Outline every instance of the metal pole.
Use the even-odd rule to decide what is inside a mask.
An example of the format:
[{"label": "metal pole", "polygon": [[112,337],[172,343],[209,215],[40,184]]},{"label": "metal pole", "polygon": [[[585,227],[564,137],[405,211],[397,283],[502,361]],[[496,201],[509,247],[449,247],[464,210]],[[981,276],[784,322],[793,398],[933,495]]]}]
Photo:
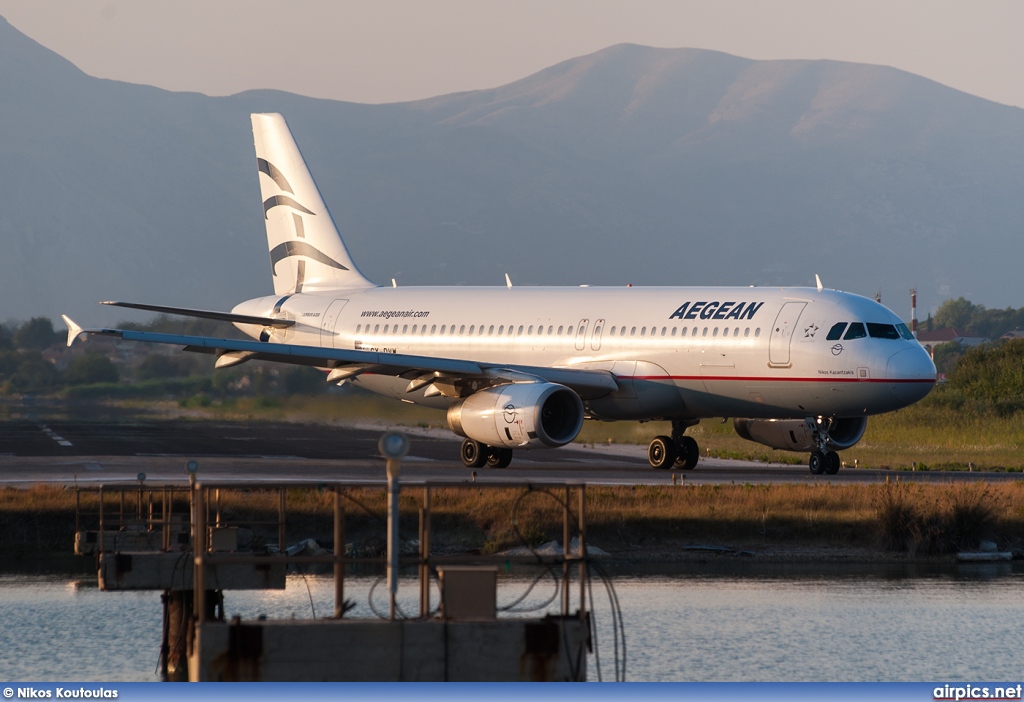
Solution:
[{"label": "metal pole", "polygon": [[205,602],[205,555],[207,546],[205,534],[206,530],[206,509],[204,497],[204,490],[200,484],[195,483],[192,490],[193,510],[195,517],[193,528],[194,568],[193,582],[194,594],[194,611],[199,623],[205,622],[206,611]]},{"label": "metal pole", "polygon": [[344,581],[345,569],[344,560],[346,555],[344,522],[345,516],[342,496],[339,488],[335,488],[334,515],[334,569],[335,591],[335,618],[341,618],[344,613]]},{"label": "metal pole", "polygon": [[389,501],[387,519],[387,552],[388,556],[387,573],[388,587],[390,599],[389,616],[391,621],[395,621],[396,609],[396,599],[398,587],[399,535],[399,505],[400,489],[398,477],[400,470],[400,462],[396,459],[388,459],[386,466],[388,481],[388,495]]},{"label": "metal pole", "polygon": [[285,516],[286,504],[286,488],[279,488],[279,503],[278,507],[279,511],[279,530],[279,552],[284,556],[286,552]]},{"label": "metal pole", "polygon": [[429,573],[430,538],[430,490],[429,486],[424,486],[423,502],[420,512],[419,536],[420,548],[419,582],[420,588],[420,618],[427,618],[430,612]]},{"label": "metal pole", "polygon": [[570,490],[567,484],[564,489],[565,491],[563,513],[563,579],[562,606],[562,615],[566,617],[569,613],[570,603],[569,560],[571,556],[571,543],[570,545],[571,534],[569,520],[569,510]]},{"label": "metal pole", "polygon": [[586,520],[585,516],[586,504],[586,486],[583,484],[579,486],[578,528],[580,545],[579,580],[579,596],[580,600],[579,611],[582,616],[586,611],[586,600],[585,596],[586,588],[586,580],[587,576],[586,567],[587,550],[586,549]]}]

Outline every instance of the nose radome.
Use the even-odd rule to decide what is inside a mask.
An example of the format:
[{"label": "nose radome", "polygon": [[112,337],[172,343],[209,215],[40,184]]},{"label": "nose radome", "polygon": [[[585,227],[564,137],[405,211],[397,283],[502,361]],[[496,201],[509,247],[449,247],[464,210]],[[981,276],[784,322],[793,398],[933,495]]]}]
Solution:
[{"label": "nose radome", "polygon": [[890,357],[887,366],[887,377],[890,381],[890,389],[899,401],[908,405],[923,399],[931,390],[934,386],[936,375],[935,366],[925,350],[919,346],[915,348],[908,348],[898,352]]}]

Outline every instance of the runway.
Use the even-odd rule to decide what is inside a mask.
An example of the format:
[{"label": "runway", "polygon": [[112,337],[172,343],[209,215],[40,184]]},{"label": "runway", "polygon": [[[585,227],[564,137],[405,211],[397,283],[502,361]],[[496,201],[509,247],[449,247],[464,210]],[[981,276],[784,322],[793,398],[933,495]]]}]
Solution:
[{"label": "runway", "polygon": [[[316,482],[385,482],[384,461],[377,453],[377,441],[387,427],[370,423],[348,426],[273,422],[161,419],[93,421],[48,419],[0,421],[0,485],[113,483],[136,480],[139,473],[145,473],[147,481],[174,482],[187,480],[184,467],[189,460],[198,460],[200,480],[294,480]],[[985,472],[909,472],[845,468],[833,476],[812,476],[805,465],[768,464],[703,457],[693,471],[660,471],[648,466],[645,445],[572,445],[551,451],[518,451],[510,468],[468,470],[458,459],[459,439],[445,430],[403,426],[411,441],[411,452],[402,465],[405,482],[460,481],[586,482],[590,484],[670,484],[674,478],[690,484],[717,483],[873,483],[895,478],[925,482],[1015,480],[1016,474]]]}]

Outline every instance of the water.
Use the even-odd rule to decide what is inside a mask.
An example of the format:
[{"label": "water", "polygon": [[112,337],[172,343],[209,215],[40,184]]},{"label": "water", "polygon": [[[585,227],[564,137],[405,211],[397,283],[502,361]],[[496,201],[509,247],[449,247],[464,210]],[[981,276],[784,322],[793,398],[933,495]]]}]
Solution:
[{"label": "water", "polygon": [[[1024,625],[1024,568],[1004,565],[928,570],[843,568],[839,569],[748,568],[711,574],[702,565],[640,573],[634,569],[614,574],[614,583],[626,626],[627,678],[646,681],[820,681],[1014,680],[1021,674],[1017,648]],[[157,660],[162,629],[159,593],[101,593],[89,577],[49,574],[45,575],[0,575],[0,680],[158,681]],[[228,592],[225,607],[227,615],[309,618],[313,608],[320,617],[333,611],[333,583],[327,575],[292,575],[286,591]],[[614,678],[610,611],[602,584],[595,580],[596,621],[603,679]],[[354,616],[373,616],[366,599],[377,577],[350,577],[345,594],[357,602]],[[526,575],[514,575],[501,580],[499,604],[515,600],[532,582]],[[550,581],[542,577],[524,604],[540,606],[555,592]],[[415,612],[415,582],[402,582],[401,606]],[[378,610],[386,611],[386,594],[379,586],[374,597]],[[589,679],[598,679],[594,656],[590,656]]]}]

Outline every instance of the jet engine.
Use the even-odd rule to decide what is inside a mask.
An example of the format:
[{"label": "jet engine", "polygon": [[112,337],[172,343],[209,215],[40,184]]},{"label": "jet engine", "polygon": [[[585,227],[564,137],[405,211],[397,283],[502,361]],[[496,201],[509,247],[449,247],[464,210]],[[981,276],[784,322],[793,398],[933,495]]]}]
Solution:
[{"label": "jet engine", "polygon": [[[737,418],[734,421],[734,428],[740,437],[777,449],[801,452],[813,451],[818,448],[814,440],[813,432],[805,420],[783,419],[785,420]],[[824,419],[822,425],[827,433],[829,450],[841,450],[851,448],[863,437],[867,424],[867,417]]]},{"label": "jet engine", "polygon": [[455,434],[489,445],[510,448],[524,447],[543,448],[556,448],[571,442],[581,430],[584,417],[583,403],[576,393],[562,385],[541,382],[508,384],[484,389],[452,404],[447,411],[448,425]]}]

